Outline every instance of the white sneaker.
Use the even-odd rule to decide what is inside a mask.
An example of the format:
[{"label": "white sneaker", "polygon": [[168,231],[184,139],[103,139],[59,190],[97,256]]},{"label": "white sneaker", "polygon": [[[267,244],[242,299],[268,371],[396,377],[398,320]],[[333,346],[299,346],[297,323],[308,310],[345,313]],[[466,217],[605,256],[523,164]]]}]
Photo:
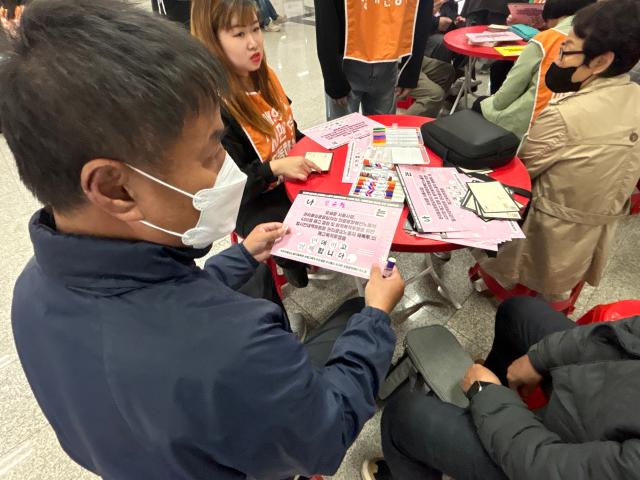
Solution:
[{"label": "white sneaker", "polygon": [[281,30],[280,26],[275,23],[274,21],[270,21],[269,23],[265,25],[264,30],[266,32],[278,32]]},{"label": "white sneaker", "polygon": [[275,24],[280,25],[284,23],[288,20],[288,17],[285,15],[279,15],[274,21]]}]

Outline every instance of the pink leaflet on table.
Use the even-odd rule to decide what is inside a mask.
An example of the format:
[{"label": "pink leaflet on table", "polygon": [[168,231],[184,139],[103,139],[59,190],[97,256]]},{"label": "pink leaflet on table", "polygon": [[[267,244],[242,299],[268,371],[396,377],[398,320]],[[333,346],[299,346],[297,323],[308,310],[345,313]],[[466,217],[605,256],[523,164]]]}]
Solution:
[{"label": "pink leaflet on table", "polygon": [[383,127],[383,125],[358,113],[353,113],[302,131],[307,136],[326,149],[334,149],[347,144],[358,139],[371,135],[374,127]]},{"label": "pink leaflet on table", "polygon": [[384,268],[402,211],[403,205],[373,200],[318,193],[301,192],[296,198],[283,223],[289,227],[288,234],[275,244],[272,250],[273,255],[363,278],[369,279],[371,266],[375,263]]}]

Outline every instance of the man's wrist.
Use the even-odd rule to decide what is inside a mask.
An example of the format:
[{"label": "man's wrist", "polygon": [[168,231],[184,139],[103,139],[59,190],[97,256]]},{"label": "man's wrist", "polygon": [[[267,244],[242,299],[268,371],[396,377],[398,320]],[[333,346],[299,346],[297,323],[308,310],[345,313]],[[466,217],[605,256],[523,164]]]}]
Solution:
[{"label": "man's wrist", "polygon": [[471,385],[465,394],[470,402],[477,394],[481,392],[488,387],[495,384],[491,382],[482,381],[476,380]]}]

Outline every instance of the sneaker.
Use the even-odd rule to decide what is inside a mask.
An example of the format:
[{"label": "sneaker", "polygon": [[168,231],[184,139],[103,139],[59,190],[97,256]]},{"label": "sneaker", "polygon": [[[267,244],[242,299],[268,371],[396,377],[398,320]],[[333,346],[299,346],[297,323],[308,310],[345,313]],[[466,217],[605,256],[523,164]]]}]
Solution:
[{"label": "sneaker", "polygon": [[279,32],[281,29],[279,25],[277,25],[273,20],[264,26],[264,31],[267,32]]},{"label": "sneaker", "polygon": [[325,269],[321,269],[318,267],[307,267],[308,280],[327,281],[335,279],[337,276],[336,272],[329,271]]},{"label": "sneaker", "polygon": [[307,328],[307,320],[303,314],[299,313],[289,313],[287,314],[292,332],[297,337],[300,342],[304,342],[306,338],[308,329]]},{"label": "sneaker", "polygon": [[274,21],[274,22],[276,25],[280,25],[286,22],[288,19],[286,15],[279,15]]},{"label": "sneaker", "polygon": [[390,470],[385,460],[381,458],[372,458],[364,461],[362,468],[361,473],[362,480],[393,480]]}]

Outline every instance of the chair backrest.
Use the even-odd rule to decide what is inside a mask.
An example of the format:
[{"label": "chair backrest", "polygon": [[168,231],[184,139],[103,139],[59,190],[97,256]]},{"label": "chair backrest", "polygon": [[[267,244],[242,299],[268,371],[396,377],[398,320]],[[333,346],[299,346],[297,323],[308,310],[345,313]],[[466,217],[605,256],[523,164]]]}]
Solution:
[{"label": "chair backrest", "polygon": [[640,300],[624,300],[607,304],[599,305],[591,309],[576,322],[579,325],[584,325],[601,322],[613,321],[637,315],[640,315]]}]

